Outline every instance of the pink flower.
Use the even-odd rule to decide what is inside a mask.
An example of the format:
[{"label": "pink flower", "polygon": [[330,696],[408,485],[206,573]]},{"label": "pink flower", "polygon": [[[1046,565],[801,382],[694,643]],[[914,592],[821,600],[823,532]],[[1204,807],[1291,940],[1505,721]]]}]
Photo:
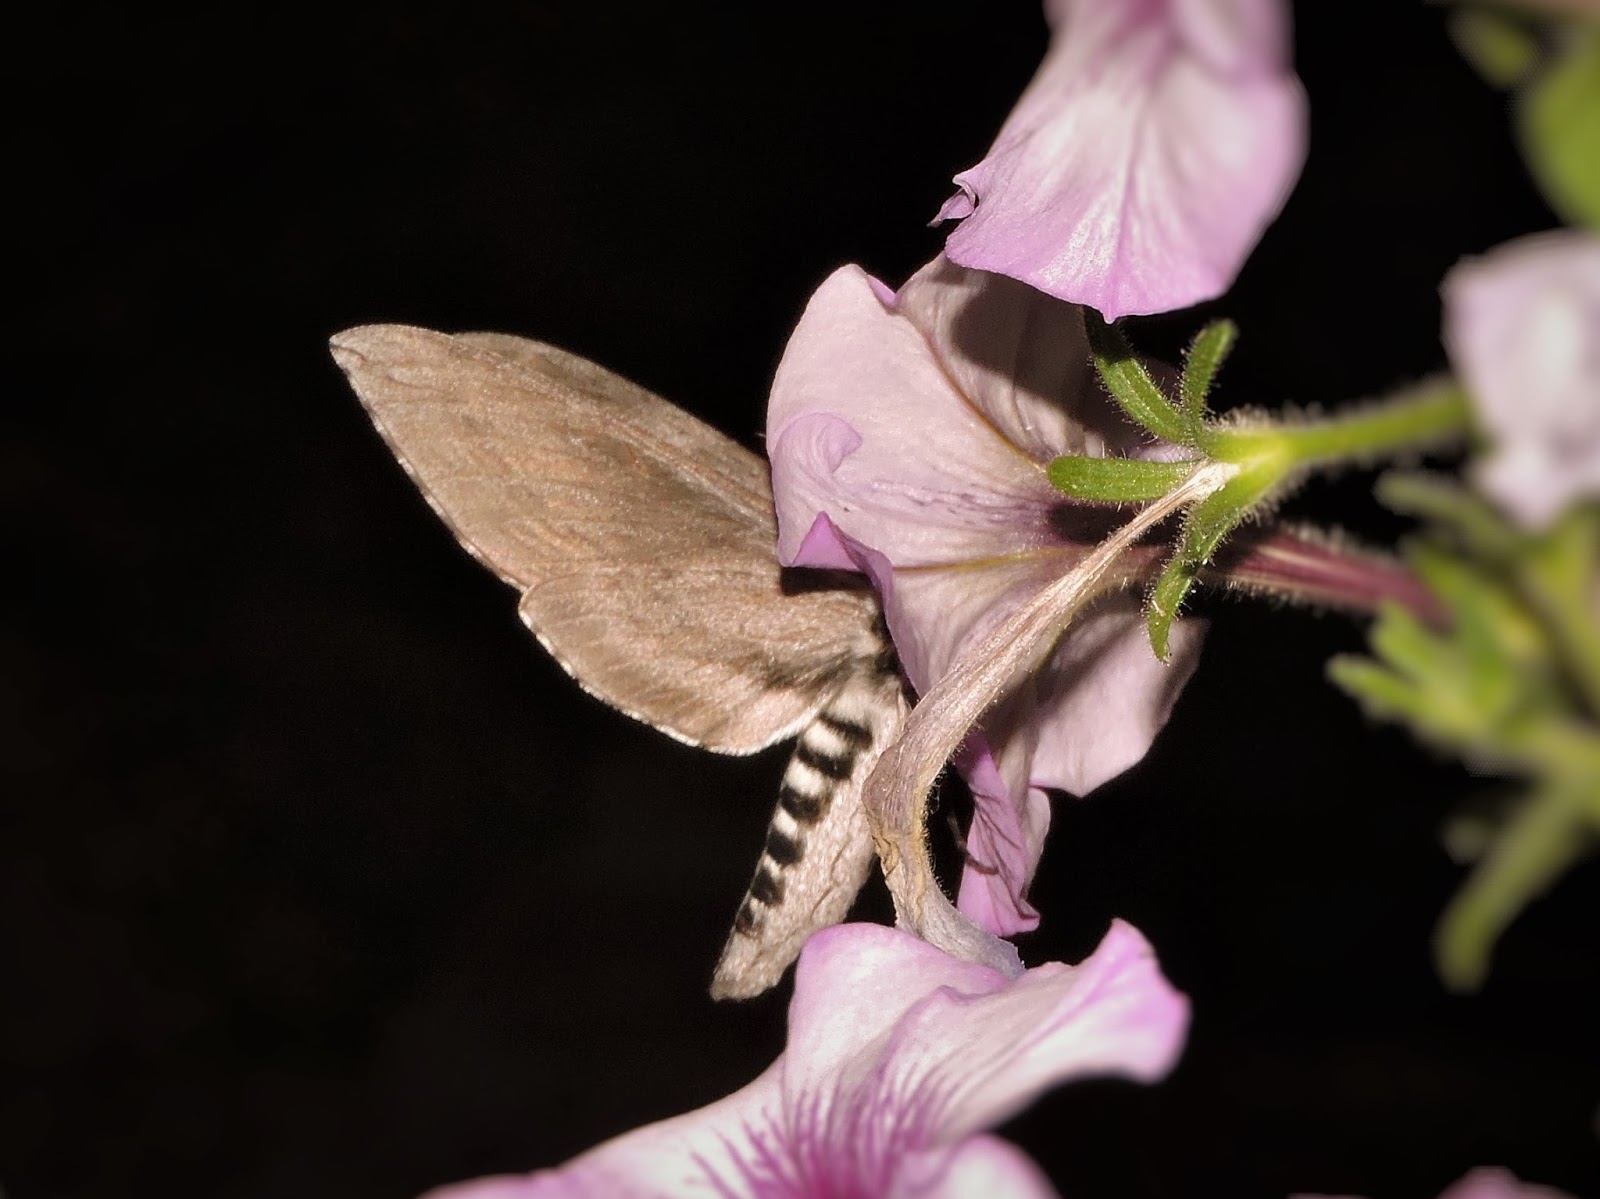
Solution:
[{"label": "pink flower", "polygon": [[1187,1003],[1162,977],[1150,947],[1135,929],[1115,922],[1095,954],[1076,967],[1047,963],[1011,981],[993,970],[956,960],[906,934],[874,925],[843,925],[816,934],[801,953],[789,1015],[789,1045],[773,1066],[740,1091],[706,1108],[625,1134],[560,1167],[526,1176],[485,1179],[433,1192],[431,1199],[627,1199],[648,1196],[850,1197],[1047,1196],[1055,1193],[1033,1162],[1012,1144],[982,1133],[1052,1087],[1077,1076],[1119,1075],[1150,1082],[1167,1074],[1180,1050],[1187,1023]]},{"label": "pink flower", "polygon": [[946,253],[956,263],[1012,276],[1052,295],[1097,308],[1108,318],[1181,308],[1222,294],[1288,195],[1305,156],[1305,96],[1288,63],[1288,14],[1282,0],[1045,0],[1053,35],[1048,54],[982,162],[954,178],[960,188],[935,219],[964,218],[947,242]]},{"label": "pink flower", "polygon": [[1600,494],[1600,236],[1571,229],[1525,237],[1458,264],[1443,280],[1444,341],[1493,445],[1474,473],[1479,485],[1523,526],[1533,530],[1549,524],[1571,501]]},{"label": "pink flower", "polygon": [[[1509,1170],[1493,1167],[1480,1167],[1465,1175],[1440,1195],[1438,1199],[1573,1199],[1565,1193],[1548,1187],[1520,1182]],[[1336,1199],[1330,1196],[1301,1195],[1295,1199]]]},{"label": "pink flower", "polygon": [[[976,641],[1081,562],[1122,518],[1114,510],[1071,504],[1047,482],[1044,466],[1061,453],[1101,455],[1139,449],[1137,432],[1102,392],[1090,361],[1080,311],[1004,277],[963,269],[938,259],[895,294],[856,267],[842,268],[820,287],[797,325],[775,378],[768,413],[768,441],[779,524],[779,555],[784,564],[862,570],[871,576],[883,599],[889,629],[912,686],[924,695]],[[1046,787],[1084,794],[1142,758],[1197,661],[1201,631],[1186,623],[1176,629],[1171,666],[1158,662],[1148,646],[1137,594],[1104,597],[1033,670],[1007,689],[957,760],[978,800],[958,906],[972,921],[1001,936],[1036,926],[1037,914],[1024,898],[1050,821]]]}]

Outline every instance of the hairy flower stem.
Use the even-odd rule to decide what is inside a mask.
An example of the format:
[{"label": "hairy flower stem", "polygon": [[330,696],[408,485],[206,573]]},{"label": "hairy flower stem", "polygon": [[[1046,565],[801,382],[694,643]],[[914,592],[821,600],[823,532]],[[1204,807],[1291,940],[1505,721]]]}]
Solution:
[{"label": "hairy flower stem", "polygon": [[1275,422],[1262,427],[1213,427],[1204,431],[1200,446],[1214,458],[1242,464],[1272,461],[1296,470],[1338,463],[1374,461],[1393,454],[1413,452],[1462,435],[1469,429],[1470,408],[1464,391],[1454,381],[1432,379],[1408,393],[1322,419]]}]

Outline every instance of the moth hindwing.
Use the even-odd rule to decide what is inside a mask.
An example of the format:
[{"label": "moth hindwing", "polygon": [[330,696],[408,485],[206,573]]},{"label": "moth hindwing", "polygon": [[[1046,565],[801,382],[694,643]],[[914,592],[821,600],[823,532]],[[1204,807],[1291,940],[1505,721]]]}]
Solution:
[{"label": "moth hindwing", "polygon": [[858,798],[865,773],[904,715],[898,679],[887,666],[874,597],[864,589],[796,585],[774,558],[775,524],[767,465],[761,458],[666,401],[591,362],[548,345],[500,334],[448,335],[406,326],[366,326],[335,335],[331,350],[397,458],[469,552],[523,593],[519,613],[541,643],[580,685],[612,706],[683,741],[727,754],[748,754],[803,730],[757,872],[717,971],[713,992],[720,996],[754,995],[777,981],[809,932],[840,919],[870,868],[872,849]]}]

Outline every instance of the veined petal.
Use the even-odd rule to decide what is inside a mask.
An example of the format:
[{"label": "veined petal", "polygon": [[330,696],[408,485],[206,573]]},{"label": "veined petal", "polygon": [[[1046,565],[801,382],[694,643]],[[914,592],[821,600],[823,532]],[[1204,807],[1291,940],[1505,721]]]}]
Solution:
[{"label": "veined petal", "polygon": [[1527,529],[1546,526],[1570,501],[1600,492],[1600,237],[1582,231],[1557,231],[1519,239],[1455,266],[1442,283],[1445,345],[1474,402],[1478,418],[1493,440],[1493,448],[1474,470],[1479,485]]},{"label": "veined petal", "polygon": [[1115,921],[1096,952],[1075,968],[1052,962],[1011,980],[988,968],[958,961],[907,934],[871,926],[845,926],[816,934],[801,957],[814,986],[805,994],[798,985],[790,1013],[790,1047],[785,1059],[785,1091],[791,1097],[825,1091],[866,1093],[916,1111],[923,1127],[922,1147],[950,1144],[1007,1118],[1044,1091],[1072,1077],[1118,1075],[1148,1081],[1165,1075],[1180,1052],[1187,1025],[1188,1002],[1165,982],[1147,941],[1130,925]]},{"label": "veined petal", "polygon": [[1011,276],[1056,297],[1093,306],[1107,317],[1180,309],[1224,292],[1288,194],[1304,159],[1306,112],[1303,90],[1286,66],[1287,23],[1279,0],[1055,0],[1047,7],[1055,32],[1045,59],[983,161],[954,178],[960,190],[939,215],[964,218],[947,242],[946,253],[954,262]]},{"label": "veined petal", "polygon": [[898,1077],[897,1092],[924,1091],[941,1097],[937,1133],[931,1143],[951,1143],[1007,1119],[1045,1091],[1071,1077],[1118,1075],[1148,1082],[1168,1073],[1181,1049],[1188,1022],[1188,1003],[1161,975],[1151,947],[1133,927],[1118,920],[1089,959],[1074,968],[1055,963],[1035,968],[1009,984],[969,993],[950,986],[939,987],[900,1018],[875,1070],[881,1076]]},{"label": "veined petal", "polygon": [[1045,965],[1013,981],[996,970],[960,961],[907,934],[874,925],[840,925],[816,934],[799,957],[786,1053],[751,1085],[708,1107],[625,1134],[552,1171],[487,1179],[436,1190],[427,1199],[644,1199],[648,1196],[747,1196],[751,1199],[806,1199],[813,1196],[953,1196],[977,1193],[1031,1199],[1054,1194],[1045,1178],[1017,1148],[978,1133],[1049,1087],[1086,1074],[1116,1074],[1151,1080],[1168,1070],[1184,1035],[1188,1005],[1162,978],[1147,943],[1131,927],[1115,923],[1099,949],[1080,966]]}]

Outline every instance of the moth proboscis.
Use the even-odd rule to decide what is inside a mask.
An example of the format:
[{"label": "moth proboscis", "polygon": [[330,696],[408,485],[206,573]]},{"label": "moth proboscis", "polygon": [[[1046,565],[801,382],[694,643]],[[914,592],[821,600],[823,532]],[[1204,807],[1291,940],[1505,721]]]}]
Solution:
[{"label": "moth proboscis", "polygon": [[541,343],[501,334],[450,335],[404,326],[375,324],[339,333],[330,349],[397,458],[468,551],[522,593],[520,615],[543,646],[584,689],[621,711],[685,742],[725,754],[747,754],[798,734],[751,886],[740,907],[711,985],[716,998],[753,997],[776,983],[811,932],[841,920],[869,872],[875,851],[860,796],[867,773],[904,721],[906,704],[872,592],[857,586],[821,586],[781,569],[775,556],[776,525],[767,464],[760,457],[656,395],[585,359]]}]

